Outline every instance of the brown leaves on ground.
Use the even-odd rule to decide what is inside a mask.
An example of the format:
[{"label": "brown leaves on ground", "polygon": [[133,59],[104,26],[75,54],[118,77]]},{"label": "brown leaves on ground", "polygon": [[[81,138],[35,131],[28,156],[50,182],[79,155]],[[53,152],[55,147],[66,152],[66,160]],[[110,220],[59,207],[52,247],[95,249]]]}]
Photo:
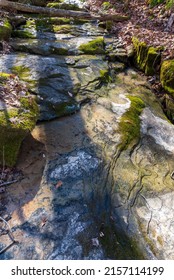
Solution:
[{"label": "brown leaves on ground", "polygon": [[60,179],[55,186],[57,190],[59,188],[63,185],[63,183]]},{"label": "brown leaves on ground", "polygon": [[[20,99],[22,97],[26,97],[27,95],[28,89],[26,83],[20,80],[18,76],[11,74],[6,78],[3,77],[3,74],[0,73],[0,100],[2,100],[7,105],[13,106],[18,108],[21,106]],[[5,82],[3,82],[3,79],[5,79]]]},{"label": "brown leaves on ground", "polygon": [[[165,5],[161,4],[151,9],[145,0],[129,0],[129,6],[125,7],[125,1],[119,1],[111,0],[109,1],[113,6],[106,12],[111,14],[117,12],[121,14],[125,14],[130,16],[130,20],[124,22],[116,23],[113,26],[112,31],[116,36],[121,37],[126,47],[132,43],[132,37],[135,36],[144,41],[149,45],[158,46],[163,46],[164,50],[163,55],[165,59],[174,58],[174,23],[170,31],[167,32],[166,29],[169,18],[171,14],[171,11],[166,9]],[[91,10],[96,12],[101,9],[102,4],[106,0],[88,0],[89,5]]]}]

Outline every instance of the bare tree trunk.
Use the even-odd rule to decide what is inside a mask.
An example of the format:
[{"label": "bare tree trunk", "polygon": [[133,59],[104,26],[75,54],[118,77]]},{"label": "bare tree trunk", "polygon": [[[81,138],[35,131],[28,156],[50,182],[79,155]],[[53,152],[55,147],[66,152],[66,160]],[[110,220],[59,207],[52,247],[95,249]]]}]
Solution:
[{"label": "bare tree trunk", "polygon": [[4,7],[20,11],[24,12],[33,13],[39,13],[45,15],[63,17],[82,18],[90,19],[107,20],[120,21],[124,21],[128,19],[128,17],[126,16],[122,16],[117,14],[113,15],[92,15],[88,12],[78,11],[65,10],[61,9],[57,9],[45,7],[38,7],[30,5],[22,4],[20,3],[3,0],[0,0],[0,7]]}]

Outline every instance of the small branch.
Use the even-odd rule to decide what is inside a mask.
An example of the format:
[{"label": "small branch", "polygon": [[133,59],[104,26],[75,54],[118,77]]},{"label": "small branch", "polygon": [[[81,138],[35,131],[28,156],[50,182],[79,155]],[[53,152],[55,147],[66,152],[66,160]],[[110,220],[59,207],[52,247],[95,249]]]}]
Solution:
[{"label": "small branch", "polygon": [[14,183],[18,182],[20,180],[15,180],[6,182],[0,184],[0,187],[6,186],[11,184]]},{"label": "small branch", "polygon": [[174,22],[174,13],[172,13],[169,18],[168,20],[167,27],[166,26],[165,31],[171,31],[172,26]]},{"label": "small branch", "polygon": [[11,229],[10,226],[7,221],[0,216],[0,220],[5,223],[5,224],[7,227],[8,228],[7,233],[10,238],[12,242],[8,245],[3,248],[0,252],[0,254],[4,253],[6,250],[10,248],[13,244],[18,243],[18,241],[16,241],[14,237]]},{"label": "small branch", "polygon": [[5,251],[11,247],[14,243],[19,243],[16,241],[12,241],[12,243],[11,243],[5,247],[0,251],[0,254],[4,253]]}]

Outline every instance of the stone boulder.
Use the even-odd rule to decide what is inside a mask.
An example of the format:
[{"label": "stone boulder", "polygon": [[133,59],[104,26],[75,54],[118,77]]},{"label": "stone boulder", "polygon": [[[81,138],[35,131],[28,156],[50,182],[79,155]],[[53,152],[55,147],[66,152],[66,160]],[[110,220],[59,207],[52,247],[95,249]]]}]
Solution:
[{"label": "stone boulder", "polygon": [[163,61],[160,72],[160,80],[162,85],[167,92],[169,92],[172,97],[174,97],[174,60],[167,60]]},{"label": "stone boulder", "polygon": [[134,53],[134,60],[135,66],[144,72],[146,73],[144,74],[151,76],[155,74],[159,69],[160,64],[161,60],[161,52],[162,48],[159,47],[157,48],[150,46],[146,46],[148,45],[144,42],[139,41],[136,37],[133,37],[132,41],[133,43],[135,55]]}]

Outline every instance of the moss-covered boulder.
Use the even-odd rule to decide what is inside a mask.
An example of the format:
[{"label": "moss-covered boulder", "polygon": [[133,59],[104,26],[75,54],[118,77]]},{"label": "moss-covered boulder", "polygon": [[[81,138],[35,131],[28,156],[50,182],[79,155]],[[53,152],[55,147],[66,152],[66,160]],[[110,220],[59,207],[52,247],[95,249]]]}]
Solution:
[{"label": "moss-covered boulder", "polygon": [[[2,98],[0,102],[0,156],[0,164],[4,164],[7,166],[14,166],[16,162],[20,147],[23,140],[26,136],[34,127],[36,123],[38,116],[38,107],[34,99],[25,91],[26,89],[16,76],[12,74],[0,73],[0,83],[2,91]],[[9,90],[11,87],[13,90],[13,97],[10,93]]]},{"label": "moss-covered boulder", "polygon": [[161,60],[161,52],[162,48],[158,47],[157,48],[150,46],[146,46],[148,45],[144,42],[139,41],[136,37],[133,37],[132,42],[133,42],[134,50],[134,62],[137,68],[138,68],[144,72],[145,72],[146,75],[154,75],[159,69],[160,64]]},{"label": "moss-covered boulder", "polygon": [[0,20],[0,41],[5,40],[5,41],[9,39],[11,35],[12,30],[12,26],[11,25],[7,19],[2,19],[4,20]]},{"label": "moss-covered boulder", "polygon": [[174,97],[174,60],[165,60],[167,61],[163,61],[160,72],[160,79],[161,83],[165,90],[169,93]]},{"label": "moss-covered boulder", "polygon": [[87,43],[82,44],[79,46],[79,50],[86,54],[104,54],[105,52],[104,47],[105,43],[104,45],[104,39],[103,37],[99,37]]}]

